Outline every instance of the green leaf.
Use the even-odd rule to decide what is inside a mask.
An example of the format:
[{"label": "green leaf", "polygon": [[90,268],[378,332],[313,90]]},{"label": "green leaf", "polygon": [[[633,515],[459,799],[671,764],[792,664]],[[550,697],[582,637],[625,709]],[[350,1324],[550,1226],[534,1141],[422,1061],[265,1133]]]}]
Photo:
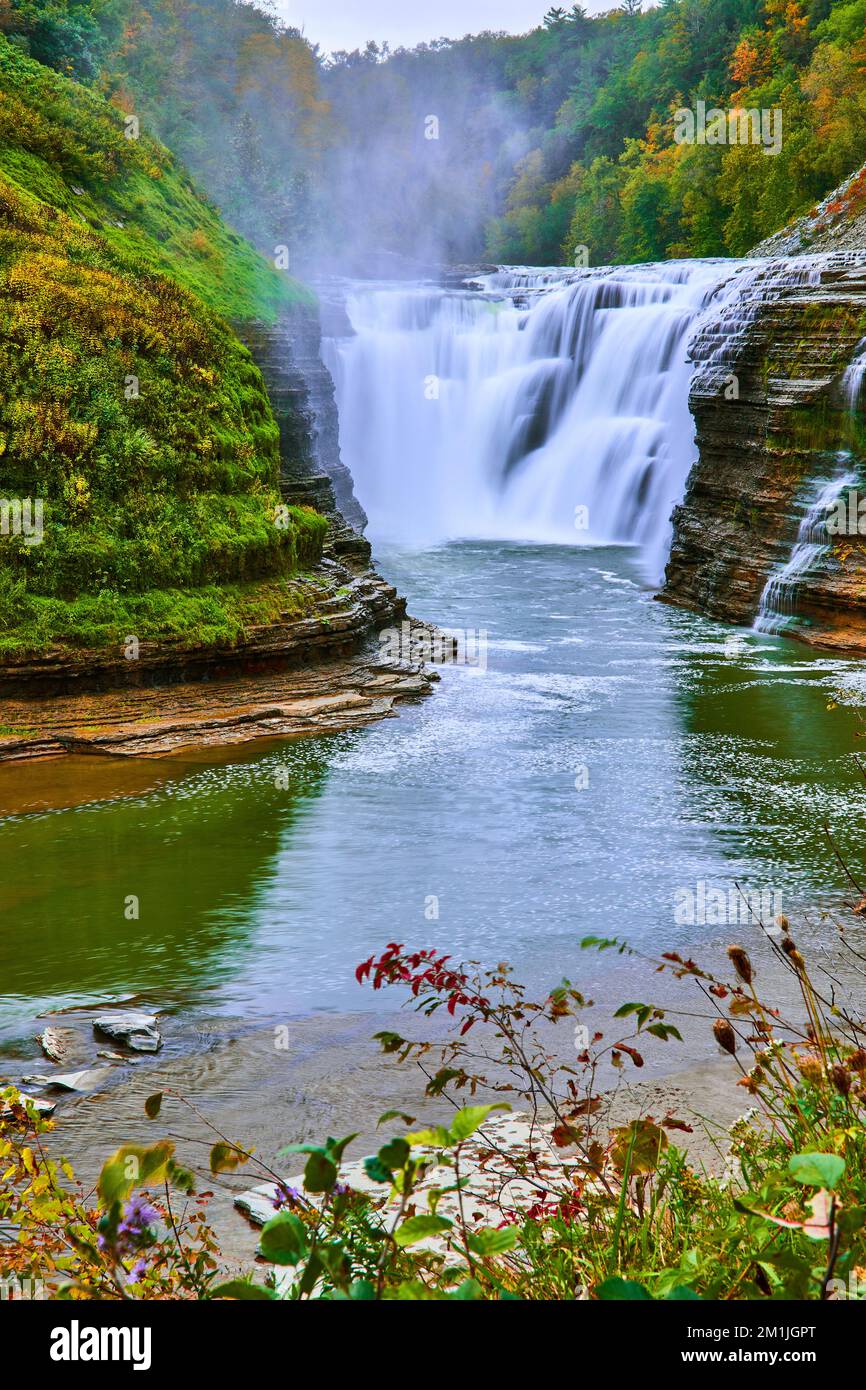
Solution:
[{"label": "green leaf", "polygon": [[303,1222],[293,1213],[281,1212],[266,1223],[262,1230],[259,1247],[262,1255],[273,1263],[280,1265],[297,1265],[304,1256],[307,1248],[306,1229]]},{"label": "green leaf", "polygon": [[813,1186],[834,1190],[840,1181],[845,1170],[845,1160],[836,1154],[822,1153],[802,1153],[793,1155],[789,1161],[788,1168],[789,1173],[794,1180],[804,1185]]},{"label": "green leaf", "polygon": [[651,1006],[637,1002],[625,1003],[617,1009],[614,1015],[615,1018],[623,1018],[635,1013],[638,1019],[639,1027],[642,1027],[646,1020],[651,1016],[652,1010]]},{"label": "green leaf", "polygon": [[620,954],[624,952],[632,953],[626,942],[620,940],[616,938],[605,938],[593,936],[588,936],[580,940],[579,944],[581,949],[598,949],[599,951],[609,949],[617,949]]},{"label": "green leaf", "polygon": [[480,1284],[474,1279],[469,1278],[463,1281],[458,1288],[449,1294],[450,1299],[458,1301],[478,1301],[483,1299],[483,1291]]},{"label": "green leaf", "polygon": [[397,1110],[388,1110],[381,1115],[377,1122],[377,1127],[382,1125],[395,1119],[399,1119],[407,1126],[415,1123],[415,1117],[409,1115],[404,1112]]},{"label": "green leaf", "polygon": [[668,1147],[668,1137],[664,1130],[647,1118],[632,1121],[629,1125],[611,1130],[614,1142],[611,1152],[612,1161],[619,1172],[624,1174],[628,1169],[628,1176],[651,1173],[656,1170],[661,1153]]},{"label": "green leaf", "polygon": [[470,1249],[482,1257],[486,1257],[504,1253],[514,1248],[517,1242],[518,1229],[515,1225],[499,1229],[485,1228],[474,1232],[467,1236],[467,1242]]},{"label": "green leaf", "polygon": [[336,1164],[323,1153],[312,1153],[309,1158],[305,1167],[303,1180],[306,1190],[314,1194],[328,1192],[334,1187],[337,1181],[338,1171]]},{"label": "green leaf", "polygon": [[484,1122],[493,1110],[510,1110],[511,1106],[504,1102],[493,1104],[465,1107],[458,1111],[451,1123],[450,1132],[453,1141],[459,1143],[471,1136]]},{"label": "green leaf", "polygon": [[379,1150],[378,1157],[389,1170],[402,1169],[405,1165],[411,1153],[410,1145],[405,1139],[397,1137],[393,1139]]},{"label": "green leaf", "polygon": [[449,1146],[452,1141],[450,1130],[438,1125],[435,1129],[427,1129],[407,1135],[408,1142],[414,1147],[423,1146],[435,1148],[444,1148]]},{"label": "green leaf", "polygon": [[157,1118],[160,1112],[163,1097],[163,1093],[161,1092],[152,1095],[146,1099],[144,1107],[146,1116],[151,1119]]},{"label": "green leaf", "polygon": [[682,1036],[675,1026],[667,1024],[661,1022],[657,1022],[649,1026],[646,1031],[650,1034],[666,1041],[672,1038],[682,1042]]},{"label": "green leaf", "polygon": [[101,1171],[98,1183],[98,1194],[103,1205],[109,1209],[114,1202],[125,1199],[134,1187],[148,1183],[161,1184],[168,1176],[168,1166],[174,1151],[174,1145],[165,1139],[151,1146],[125,1145],[118,1149],[106,1162]]},{"label": "green leaf", "polygon": [[604,1301],[651,1301],[651,1296],[644,1286],[634,1281],[624,1279],[618,1276],[614,1276],[607,1279],[597,1288],[596,1293],[597,1298]]},{"label": "green leaf", "polygon": [[667,1295],[667,1301],[703,1301],[700,1296],[688,1285],[676,1285],[671,1289]]},{"label": "green leaf", "polygon": [[167,1166],[167,1176],[172,1186],[187,1194],[192,1194],[195,1189],[195,1176],[193,1172],[184,1166],[176,1164],[172,1159]]},{"label": "green leaf", "polygon": [[213,1146],[210,1155],[210,1169],[213,1174],[235,1171],[239,1165],[247,1161],[248,1156],[229,1143],[221,1142]]},{"label": "green leaf", "polygon": [[391,1184],[393,1180],[393,1175],[391,1171],[381,1160],[378,1156],[371,1156],[364,1159],[363,1166],[368,1177],[375,1182],[385,1184]]},{"label": "green leaf", "polygon": [[272,1301],[276,1298],[274,1292],[261,1286],[252,1284],[243,1280],[237,1279],[222,1284],[211,1290],[209,1297],[213,1299],[231,1299],[241,1301]]},{"label": "green leaf", "polygon": [[376,1296],[374,1284],[366,1280],[356,1280],[351,1285],[349,1291],[350,1298],[355,1301],[374,1301]]},{"label": "green leaf", "polygon": [[373,1035],[373,1040],[379,1042],[384,1053],[389,1054],[399,1050],[407,1042],[402,1036],[394,1032],[388,1031],[382,1031]]},{"label": "green leaf", "polygon": [[452,1228],[453,1223],[446,1218],[433,1215],[417,1215],[404,1221],[394,1234],[395,1243],[402,1248],[410,1246],[430,1236],[436,1235]]},{"label": "green leaf", "polygon": [[460,1078],[463,1073],[458,1069],[443,1067],[434,1075],[428,1083],[425,1089],[427,1094],[431,1096],[440,1095],[451,1081]]},{"label": "green leaf", "polygon": [[347,1136],[340,1140],[329,1138],[326,1143],[325,1152],[328,1158],[338,1165],[341,1161],[345,1150],[348,1146],[357,1136],[357,1131]]}]

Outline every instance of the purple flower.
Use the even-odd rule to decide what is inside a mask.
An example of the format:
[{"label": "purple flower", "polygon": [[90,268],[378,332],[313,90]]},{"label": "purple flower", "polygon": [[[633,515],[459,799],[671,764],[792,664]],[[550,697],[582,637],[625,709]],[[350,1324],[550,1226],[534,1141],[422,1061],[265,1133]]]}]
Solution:
[{"label": "purple flower", "polygon": [[299,1191],[285,1184],[279,1184],[272,1199],[272,1204],[277,1211],[288,1205],[295,1205],[303,1200]]},{"label": "purple flower", "polygon": [[125,1277],[125,1282],[129,1284],[136,1284],[142,1279],[147,1269],[146,1261],[141,1257],[127,1273]]},{"label": "purple flower", "polygon": [[137,1194],[128,1200],[123,1210],[122,1218],[118,1226],[118,1236],[140,1236],[150,1227],[154,1226],[159,1221],[159,1214],[147,1201],[143,1195]]}]

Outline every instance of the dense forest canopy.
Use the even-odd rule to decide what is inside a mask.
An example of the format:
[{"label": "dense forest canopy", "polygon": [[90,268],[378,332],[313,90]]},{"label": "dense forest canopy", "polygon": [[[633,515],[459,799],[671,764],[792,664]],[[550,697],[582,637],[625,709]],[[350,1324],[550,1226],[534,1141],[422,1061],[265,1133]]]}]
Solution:
[{"label": "dense forest canopy", "polygon": [[[127,111],[135,111],[183,159],[236,226],[268,251],[285,244],[299,260],[353,270],[382,251],[426,259],[561,263],[585,245],[592,264],[693,255],[740,254],[811,205],[866,159],[866,0],[667,0],[642,12],[638,0],[591,18],[579,6],[551,8],[542,25],[522,37],[491,33],[392,51],[377,45],[328,57],[265,8],[232,0],[0,0],[0,28],[42,61],[98,86]],[[700,101],[711,107],[781,112],[782,147],[771,156],[758,144],[678,143],[675,113]]]}]

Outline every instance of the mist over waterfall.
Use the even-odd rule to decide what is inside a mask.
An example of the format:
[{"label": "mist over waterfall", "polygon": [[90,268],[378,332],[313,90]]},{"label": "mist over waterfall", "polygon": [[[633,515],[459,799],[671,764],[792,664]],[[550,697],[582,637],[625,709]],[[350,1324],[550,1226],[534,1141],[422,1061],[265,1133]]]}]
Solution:
[{"label": "mist over waterfall", "polygon": [[336,384],[342,452],[376,539],[423,545],[462,537],[568,544],[626,543],[640,546],[647,579],[660,580],[670,540],[670,518],[696,456],[688,398],[692,372],[687,349],[698,319],[742,266],[732,261],[693,261],[586,270],[505,268],[456,288],[426,283],[355,283],[344,285],[345,331],[325,338],[323,352]]}]

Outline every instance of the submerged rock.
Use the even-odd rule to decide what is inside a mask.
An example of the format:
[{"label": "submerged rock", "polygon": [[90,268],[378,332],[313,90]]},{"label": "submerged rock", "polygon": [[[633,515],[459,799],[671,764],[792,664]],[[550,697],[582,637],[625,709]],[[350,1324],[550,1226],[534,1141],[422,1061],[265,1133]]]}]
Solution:
[{"label": "submerged rock", "polygon": [[24,1077],[25,1082],[47,1088],[56,1088],[64,1090],[80,1092],[96,1089],[110,1073],[111,1068],[105,1067],[85,1068],[76,1072],[51,1075],[37,1075]]},{"label": "submerged rock", "polygon": [[[46,1116],[51,1115],[56,1108],[55,1103],[45,1099],[37,1097],[19,1089],[19,1095],[22,1102],[30,1102],[39,1113]],[[12,1108],[9,1103],[0,1103],[0,1115],[5,1115],[10,1114]]]},{"label": "submerged rock", "polygon": [[52,1061],[59,1063],[69,1060],[71,1055],[81,1051],[81,1038],[79,1033],[73,1029],[59,1028],[49,1026],[36,1038],[45,1056]]},{"label": "submerged rock", "polygon": [[234,1205],[251,1223],[259,1227],[263,1226],[276,1215],[279,1208],[276,1202],[279,1187],[274,1183],[266,1183],[239,1194],[235,1199]]},{"label": "submerged rock", "polygon": [[93,1027],[96,1032],[139,1052],[157,1052],[162,1045],[162,1038],[158,1028],[156,1015],[135,1011],[125,1011],[101,1016],[93,1021]]}]

